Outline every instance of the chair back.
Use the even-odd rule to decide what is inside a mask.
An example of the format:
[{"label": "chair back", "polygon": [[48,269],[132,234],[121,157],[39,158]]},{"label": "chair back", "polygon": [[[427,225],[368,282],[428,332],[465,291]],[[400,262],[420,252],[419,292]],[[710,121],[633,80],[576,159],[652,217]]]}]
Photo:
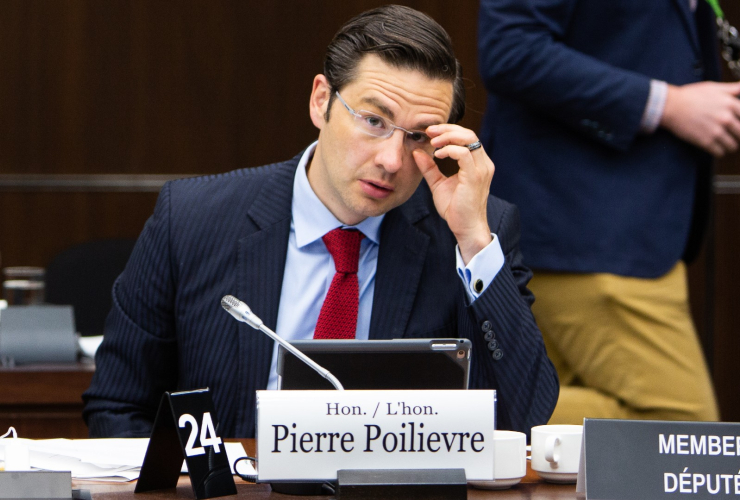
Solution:
[{"label": "chair back", "polygon": [[68,304],[74,306],[74,314],[77,331],[84,336],[102,335],[106,318],[112,306],[112,298],[111,294],[113,283],[123,270],[131,254],[135,243],[134,239],[109,239],[88,241],[68,248],[56,255],[46,269],[46,302],[50,304]]}]

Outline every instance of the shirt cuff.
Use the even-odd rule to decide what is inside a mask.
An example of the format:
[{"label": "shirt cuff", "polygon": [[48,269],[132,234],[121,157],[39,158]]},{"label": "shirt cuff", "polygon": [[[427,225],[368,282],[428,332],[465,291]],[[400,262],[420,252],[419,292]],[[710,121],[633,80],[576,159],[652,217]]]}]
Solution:
[{"label": "shirt cuff", "polygon": [[641,133],[652,134],[657,128],[663,115],[666,99],[668,86],[666,82],[657,80],[650,80],[650,89],[647,102],[645,107],[640,126]]},{"label": "shirt cuff", "polygon": [[492,233],[492,241],[483,249],[474,256],[466,267],[465,265],[458,246],[456,246],[456,262],[458,273],[464,284],[469,299],[471,303],[480,296],[494,279],[504,264],[505,259],[498,237]]}]

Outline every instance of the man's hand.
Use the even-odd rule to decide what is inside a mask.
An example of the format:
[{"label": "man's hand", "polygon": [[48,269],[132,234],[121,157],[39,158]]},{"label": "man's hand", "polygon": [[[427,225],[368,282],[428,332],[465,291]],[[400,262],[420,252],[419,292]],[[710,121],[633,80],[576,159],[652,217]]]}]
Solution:
[{"label": "man's hand", "polygon": [[680,86],[669,85],[663,114],[660,124],[678,137],[718,157],[737,150],[740,139],[740,101],[737,96],[740,95],[740,82],[729,83],[707,82],[701,82]]},{"label": "man's hand", "polygon": [[431,138],[431,143],[437,150],[434,155],[438,158],[452,158],[458,162],[459,172],[448,178],[441,172],[432,158],[421,150],[414,150],[413,155],[432,192],[435,206],[441,217],[445,219],[457,240],[463,260],[466,264],[492,240],[486,214],[487,201],[494,170],[494,165],[482,147],[470,152],[466,146],[479,140],[472,131],[453,124],[444,124],[428,127],[426,132]]}]

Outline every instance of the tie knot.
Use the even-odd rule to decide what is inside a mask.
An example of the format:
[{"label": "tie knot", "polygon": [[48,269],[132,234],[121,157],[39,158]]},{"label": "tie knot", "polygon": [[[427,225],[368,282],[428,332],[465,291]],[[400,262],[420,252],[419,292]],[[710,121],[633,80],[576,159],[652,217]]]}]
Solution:
[{"label": "tie knot", "polygon": [[337,228],[323,235],[323,240],[334,260],[336,272],[341,273],[356,273],[358,269],[358,265],[360,244],[364,234],[357,230],[348,230]]}]

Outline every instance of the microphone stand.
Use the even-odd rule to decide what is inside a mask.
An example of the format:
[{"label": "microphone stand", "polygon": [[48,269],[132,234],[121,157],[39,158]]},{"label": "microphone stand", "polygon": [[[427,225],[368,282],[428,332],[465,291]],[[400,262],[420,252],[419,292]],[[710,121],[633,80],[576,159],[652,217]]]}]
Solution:
[{"label": "microphone stand", "polygon": [[345,390],[337,378],[326,369],[316,363],[288,342],[283,339],[265,325],[263,321],[251,311],[247,304],[233,296],[227,295],[222,298],[221,303],[222,307],[236,319],[264,333],[288,351],[306,364],[328,381],[338,390]]},{"label": "microphone stand", "polygon": [[[273,331],[264,325],[263,321],[251,311],[247,304],[231,295],[222,297],[221,306],[236,319],[247,324],[257,330],[261,331],[298,358],[327,380],[338,390],[345,390],[337,378],[327,370],[316,363],[288,342],[281,338]],[[305,496],[324,495],[335,495],[335,485],[327,482],[317,482],[283,483],[277,482],[270,484],[273,491],[284,494]]]}]

